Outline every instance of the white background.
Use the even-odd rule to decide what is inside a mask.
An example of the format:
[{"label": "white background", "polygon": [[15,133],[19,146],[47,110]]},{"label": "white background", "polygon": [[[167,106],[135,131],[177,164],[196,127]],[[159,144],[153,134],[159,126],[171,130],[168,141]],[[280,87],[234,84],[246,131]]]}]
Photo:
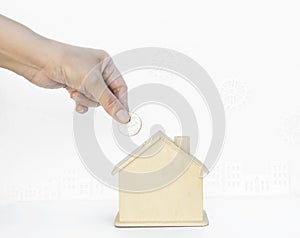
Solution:
[{"label": "white background", "polygon": [[[152,46],[171,48],[192,57],[210,74],[223,97],[227,119],[227,133],[225,147],[217,167],[206,179],[205,197],[208,205],[207,212],[210,217],[211,226],[207,232],[198,229],[189,231],[181,230],[177,235],[213,236],[226,230],[220,220],[225,219],[229,227],[235,228],[229,221],[235,221],[236,227],[247,227],[257,216],[264,217],[255,224],[267,234],[271,227],[280,225],[273,216],[284,216],[292,225],[300,210],[297,200],[300,193],[300,75],[299,60],[300,52],[299,13],[300,7],[297,1],[284,0],[223,1],[219,0],[205,1],[70,1],[19,1],[12,0],[1,3],[1,13],[22,23],[46,37],[71,44],[104,49],[112,55],[134,48]],[[32,213],[33,220],[28,226],[34,228],[40,213],[33,212],[42,206],[46,210],[56,206],[39,202],[46,200],[98,200],[108,200],[112,204],[117,204],[117,193],[98,183],[84,170],[73,143],[72,120],[74,105],[64,90],[48,90],[35,87],[19,76],[2,69],[0,73],[0,112],[0,200],[4,207],[0,220],[0,228],[7,237],[15,235],[9,228],[21,212]],[[184,87],[177,87],[177,88],[198,111],[199,124],[203,126],[199,156],[203,155],[209,143],[209,124],[206,113],[195,94],[189,95]],[[106,151],[115,162],[123,158],[110,153],[116,146],[109,138],[109,131],[105,126],[109,119],[100,108],[95,119],[98,140],[106,145]],[[150,115],[144,136],[149,135],[150,124],[162,123],[171,138],[178,133],[177,121],[165,111],[165,121],[157,121],[156,117],[151,118],[151,107],[144,115]],[[159,73],[138,72],[125,77],[130,87],[148,81],[169,78]],[[97,214],[110,230],[115,210],[106,210],[105,217]],[[299,231],[291,229],[289,223],[283,223],[278,236],[288,229],[292,238],[299,236]],[[245,212],[231,214],[235,207],[248,207]],[[30,207],[22,208],[20,201],[34,201]],[[55,215],[46,212],[45,216],[55,220]],[[102,230],[91,230],[100,235]],[[237,231],[229,234],[234,235],[242,234]],[[159,233],[147,230],[154,236]],[[16,224],[21,225],[25,220],[21,220]],[[273,204],[265,210],[266,204]],[[277,209],[285,214],[275,213]],[[85,206],[80,206],[84,214]],[[168,229],[165,234],[173,233]],[[167,126],[170,119],[173,124]],[[60,233],[67,236],[72,233]]]}]

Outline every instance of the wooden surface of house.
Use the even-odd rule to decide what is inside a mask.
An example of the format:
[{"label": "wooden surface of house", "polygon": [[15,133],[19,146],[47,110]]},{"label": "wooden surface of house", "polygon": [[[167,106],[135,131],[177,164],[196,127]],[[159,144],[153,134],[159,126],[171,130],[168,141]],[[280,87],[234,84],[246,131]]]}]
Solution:
[{"label": "wooden surface of house", "polygon": [[[205,212],[203,209],[203,170],[205,170],[205,166],[193,156],[189,154],[189,137],[175,137],[174,142],[161,132],[158,132],[117,165],[112,173],[119,174],[119,184],[120,188],[119,195],[119,212],[115,220],[116,227],[159,226],[201,226],[208,225],[208,220]],[[139,189],[127,191],[123,188],[135,187],[133,184],[141,186],[154,181],[159,185],[154,189],[148,191]],[[150,177],[143,176],[138,180],[131,178],[131,173],[138,173],[149,174]],[[164,178],[174,178],[170,183],[164,184]],[[169,168],[159,174],[154,172],[165,168]]]}]

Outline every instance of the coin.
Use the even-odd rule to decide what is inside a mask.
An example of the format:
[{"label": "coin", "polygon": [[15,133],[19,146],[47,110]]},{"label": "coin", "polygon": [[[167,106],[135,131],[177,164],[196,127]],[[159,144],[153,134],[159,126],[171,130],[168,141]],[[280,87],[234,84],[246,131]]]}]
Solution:
[{"label": "coin", "polygon": [[130,119],[128,123],[124,124],[120,123],[118,124],[118,128],[121,134],[125,135],[126,136],[133,136],[137,134],[140,130],[142,126],[142,122],[140,118],[137,114],[133,113],[129,113],[130,115]]}]

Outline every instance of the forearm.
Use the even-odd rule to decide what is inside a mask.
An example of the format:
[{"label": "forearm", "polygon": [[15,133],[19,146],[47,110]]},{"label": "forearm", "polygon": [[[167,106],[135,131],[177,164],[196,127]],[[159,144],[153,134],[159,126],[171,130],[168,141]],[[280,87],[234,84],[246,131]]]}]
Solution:
[{"label": "forearm", "polygon": [[105,51],[73,46],[62,43],[45,38],[37,34],[28,28],[12,20],[0,15],[0,67],[8,69],[24,77],[34,84],[44,88],[65,88],[69,91],[70,95],[76,102],[76,110],[81,113],[87,112],[88,107],[93,107],[101,105],[113,118],[122,123],[126,123],[131,119],[128,113],[127,90],[126,83],[113,63],[112,59]]},{"label": "forearm", "polygon": [[51,48],[55,46],[55,42],[45,38],[37,34],[25,26],[20,24],[1,15],[0,16],[0,67],[6,68],[19,74],[27,78],[31,78],[33,73],[39,70],[45,66],[51,57]]}]

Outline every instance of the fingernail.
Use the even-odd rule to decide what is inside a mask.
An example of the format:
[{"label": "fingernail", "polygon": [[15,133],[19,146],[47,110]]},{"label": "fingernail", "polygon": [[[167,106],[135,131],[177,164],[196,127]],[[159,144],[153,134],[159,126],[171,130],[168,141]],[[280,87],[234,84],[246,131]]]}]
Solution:
[{"label": "fingernail", "polygon": [[85,113],[86,111],[86,109],[82,107],[77,107],[76,110],[78,113]]},{"label": "fingernail", "polygon": [[70,96],[71,96],[71,97],[73,100],[76,95],[76,92],[72,92]]},{"label": "fingernail", "polygon": [[126,110],[122,109],[123,110],[118,111],[116,114],[117,117],[121,123],[125,123],[129,122],[130,118],[129,114]]}]

